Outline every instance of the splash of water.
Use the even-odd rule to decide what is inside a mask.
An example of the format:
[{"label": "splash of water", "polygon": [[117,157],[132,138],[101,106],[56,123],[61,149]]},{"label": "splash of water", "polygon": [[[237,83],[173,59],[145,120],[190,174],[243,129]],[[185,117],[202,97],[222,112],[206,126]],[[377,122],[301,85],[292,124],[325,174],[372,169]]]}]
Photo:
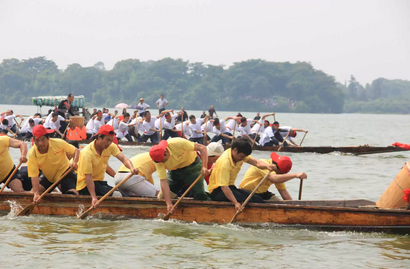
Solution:
[{"label": "splash of water", "polygon": [[17,214],[23,209],[23,207],[19,205],[16,201],[12,201],[8,200],[9,201],[5,201],[9,204],[10,208],[10,211],[6,216],[7,219],[13,219],[17,218]]}]

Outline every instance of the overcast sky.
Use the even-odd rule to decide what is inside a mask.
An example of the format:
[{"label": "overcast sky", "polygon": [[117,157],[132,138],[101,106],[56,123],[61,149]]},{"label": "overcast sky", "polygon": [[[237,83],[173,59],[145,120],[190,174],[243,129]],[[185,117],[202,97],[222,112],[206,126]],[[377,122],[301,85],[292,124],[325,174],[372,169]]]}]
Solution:
[{"label": "overcast sky", "polygon": [[38,1],[0,0],[0,60],[11,58],[25,59],[43,56],[56,62],[60,69],[65,69],[69,64],[78,63],[84,66],[91,66],[101,60],[109,70],[117,61],[132,58],[143,60],[156,60],[169,57],[217,65],[226,65],[250,59],[261,59],[277,62],[288,62],[306,61],[343,83],[353,74],[360,83],[365,84],[379,77],[410,80],[410,1],[343,0],[337,1],[292,1],[222,0],[212,1],[142,0],[126,1],[80,0],[62,0]]}]

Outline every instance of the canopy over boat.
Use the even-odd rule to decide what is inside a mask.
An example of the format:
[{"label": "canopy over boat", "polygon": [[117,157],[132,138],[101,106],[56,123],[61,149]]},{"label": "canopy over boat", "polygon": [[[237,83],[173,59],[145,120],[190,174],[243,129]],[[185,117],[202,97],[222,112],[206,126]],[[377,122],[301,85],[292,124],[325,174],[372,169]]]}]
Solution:
[{"label": "canopy over boat", "polygon": [[[40,96],[38,97],[32,97],[32,101],[33,105],[40,106],[40,107],[45,106],[58,106],[61,101],[67,99],[67,96]],[[85,104],[85,99],[83,95],[78,95],[80,96],[74,96],[74,100],[71,105],[77,108],[83,108]]]}]

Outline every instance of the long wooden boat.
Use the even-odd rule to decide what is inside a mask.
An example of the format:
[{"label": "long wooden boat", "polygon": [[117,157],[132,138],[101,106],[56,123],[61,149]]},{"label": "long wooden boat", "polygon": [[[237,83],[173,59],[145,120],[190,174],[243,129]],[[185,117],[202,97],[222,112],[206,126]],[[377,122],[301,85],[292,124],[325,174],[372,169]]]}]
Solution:
[{"label": "long wooden boat", "polygon": [[[376,208],[374,202],[366,200],[315,200],[307,201],[279,201],[262,204],[249,204],[237,218],[236,222],[242,225],[264,223],[280,227],[313,228],[337,230],[341,229],[345,230],[382,231],[405,233],[410,233],[410,210],[402,209],[388,210]],[[146,219],[156,219],[160,213],[166,213],[166,205],[164,201],[153,198],[120,198],[108,197],[92,214],[101,217],[122,217]],[[234,206],[227,202],[204,202],[187,199],[182,201],[171,217],[173,219],[190,222],[205,223],[228,223],[234,214]],[[87,196],[64,195],[58,194],[47,194],[31,213],[33,214],[65,216],[77,216],[84,208],[89,208],[91,199]],[[19,212],[15,205],[23,207],[32,202],[32,193],[21,193],[5,192],[0,194],[0,212],[7,214],[12,210]]]}]

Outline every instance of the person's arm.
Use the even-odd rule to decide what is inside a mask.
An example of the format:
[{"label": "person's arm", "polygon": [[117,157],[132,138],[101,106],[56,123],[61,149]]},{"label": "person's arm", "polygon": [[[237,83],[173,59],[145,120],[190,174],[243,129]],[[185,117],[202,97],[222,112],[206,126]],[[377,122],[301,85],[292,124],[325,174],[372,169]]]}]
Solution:
[{"label": "person's arm", "polygon": [[296,128],[291,128],[292,131],[305,132],[307,133],[309,131],[307,130]]},{"label": "person's arm", "polygon": [[165,201],[167,206],[168,213],[170,213],[172,214],[174,210],[173,205],[171,199],[170,190],[169,185],[167,179],[160,179],[160,183],[162,192],[164,196]]},{"label": "person's arm", "polygon": [[270,174],[269,179],[272,183],[283,183],[295,178],[303,179],[307,179],[307,177],[306,173],[302,172],[298,173],[284,174]]},{"label": "person's arm", "polygon": [[158,105],[159,101],[158,99],[155,103],[157,107],[158,109],[159,107],[159,103]]},{"label": "person's arm", "polygon": [[293,200],[291,196],[287,190],[285,189],[283,190],[278,190],[283,200]]},{"label": "person's arm", "polygon": [[138,168],[134,168],[134,167],[131,161],[127,158],[121,153],[120,153],[115,157],[119,160],[129,169],[130,169],[131,173],[135,175],[137,175],[139,171]]},{"label": "person's arm", "polygon": [[269,113],[271,114],[266,114],[262,116],[262,119],[264,119],[269,116],[275,116],[275,113]]},{"label": "person's arm", "polygon": [[230,186],[221,186],[221,189],[225,195],[235,206],[235,212],[239,212],[241,208],[241,204],[237,201],[234,195],[229,187]]},{"label": "person's arm", "polygon": [[12,134],[14,138],[15,136],[16,138],[17,133],[14,133],[11,129],[7,127],[6,130]]},{"label": "person's arm", "polygon": [[250,156],[250,158],[246,161],[247,163],[257,167],[257,168],[262,169],[268,169],[270,171],[277,171],[277,169],[276,165],[272,164],[269,164],[260,160],[253,158],[255,157]]},{"label": "person's arm", "polygon": [[92,206],[93,208],[97,208],[99,204],[98,201],[95,191],[95,185],[91,174],[87,174],[85,175],[87,188],[89,193],[90,193],[92,200]]},{"label": "person's arm", "polygon": [[39,192],[39,178],[38,176],[36,177],[31,177],[32,186],[33,196],[33,202],[37,203],[39,200],[40,195]]},{"label": "person's arm", "polygon": [[115,177],[116,174],[114,170],[108,165],[107,164],[106,173],[112,177]]},{"label": "person's arm", "polygon": [[20,148],[21,156],[19,160],[20,162],[25,163],[27,162],[27,147],[26,143],[23,142],[18,140],[12,139],[10,139],[9,143],[9,147],[16,148]]},{"label": "person's arm", "polygon": [[71,166],[74,170],[78,169],[78,164],[80,152],[79,149],[76,148],[74,154],[72,163],[70,164],[70,168]]},{"label": "person's arm", "polygon": [[209,171],[207,168],[208,157],[207,150],[206,146],[196,143],[194,145],[194,149],[195,151],[199,151],[201,155],[202,164],[202,168],[201,172],[204,177],[207,177],[205,176],[209,175]]}]

